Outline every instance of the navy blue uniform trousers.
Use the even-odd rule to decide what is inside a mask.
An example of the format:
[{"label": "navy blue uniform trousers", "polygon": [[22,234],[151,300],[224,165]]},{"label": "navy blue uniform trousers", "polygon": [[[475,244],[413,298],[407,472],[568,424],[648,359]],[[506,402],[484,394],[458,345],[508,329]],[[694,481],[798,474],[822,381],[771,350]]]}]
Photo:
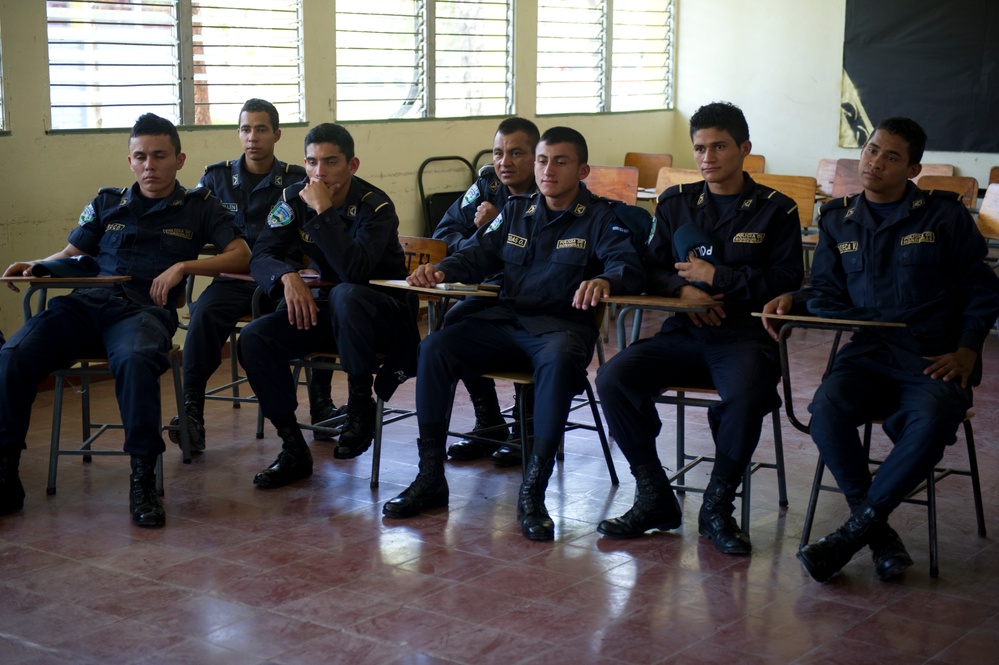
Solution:
[{"label": "navy blue uniform trousers", "polygon": [[[184,345],[184,385],[186,394],[203,395],[209,379],[221,363],[221,349],[242,317],[252,314],[252,299],[257,287],[256,283],[237,280],[215,279],[192,304],[190,321]],[[265,296],[264,300],[269,304],[270,300]]]},{"label": "navy blue uniform trousers", "polygon": [[[758,444],[763,418],[780,403],[775,388],[780,375],[775,345],[768,341],[742,338],[739,330],[725,331],[679,328],[637,342],[613,357],[598,370],[597,389],[609,429],[632,467],[647,464],[661,464],[656,449],[656,439],[661,429],[661,421],[653,399],[665,386],[712,387],[718,390],[720,401],[708,408],[708,420],[718,454],[730,461],[731,471],[725,479],[738,483]],[[726,332],[729,339],[708,341],[699,337],[717,337],[719,332]]]},{"label": "navy blue uniform trousers", "polygon": [[[873,349],[847,345],[840,351],[828,376],[822,381],[809,408],[812,415],[810,432],[825,463],[848,499],[860,499],[866,496],[878,512],[887,515],[899,505],[904,497],[922,481],[942,457],[945,447],[956,440],[955,434],[971,404],[971,391],[960,387],[958,382],[947,382],[901,369],[895,355],[887,348]],[[872,480],[867,457],[863,450],[858,426],[875,419],[884,419],[883,430],[895,445]]]},{"label": "navy blue uniform trousers", "polygon": [[357,385],[370,384],[379,364],[376,352],[391,350],[394,341],[415,314],[406,301],[364,285],[340,283],[329,292],[328,301],[319,301],[318,325],[301,331],[288,321],[288,314],[283,304],[278,310],[247,325],[240,334],[238,342],[239,358],[265,417],[273,421],[293,416],[298,405],[297,392],[289,362],[315,351],[337,352],[351,383]]},{"label": "navy blue uniform trousers", "polygon": [[427,336],[420,344],[417,377],[417,411],[421,437],[433,437],[443,446],[454,381],[493,371],[530,371],[533,375],[535,394],[534,421],[535,453],[543,457],[553,456],[562,437],[573,397],[583,391],[587,365],[591,359],[597,332],[588,335],[577,331],[561,330],[536,335],[529,332],[516,320],[484,320],[471,316]]},{"label": "navy blue uniform trousers", "polygon": [[125,434],[124,451],[145,456],[159,455],[165,448],[160,429],[161,406],[159,377],[169,368],[168,353],[176,326],[176,313],[162,308],[139,305],[116,295],[111,288],[76,293],[52,299],[47,308],[27,321],[0,351],[0,404],[4,405],[0,419],[0,448],[23,447],[30,422],[31,407],[37,394],[37,385],[54,370],[67,367],[77,358],[107,355]]}]

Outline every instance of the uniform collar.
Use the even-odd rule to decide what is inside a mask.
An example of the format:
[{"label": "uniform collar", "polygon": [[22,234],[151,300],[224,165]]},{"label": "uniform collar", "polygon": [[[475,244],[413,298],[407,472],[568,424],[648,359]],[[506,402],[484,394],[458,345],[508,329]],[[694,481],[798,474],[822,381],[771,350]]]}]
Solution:
[{"label": "uniform collar", "polygon": [[[563,213],[573,216],[577,218],[582,217],[594,202],[594,197],[583,182],[580,182],[578,194],[571,205]],[[532,217],[544,211],[546,220],[552,211],[548,210],[545,201],[545,197],[535,185],[535,193],[532,198],[531,203],[523,215],[526,217]]]},{"label": "uniform collar", "polygon": [[[173,192],[168,196],[158,200],[156,204],[146,212],[166,207],[182,205],[186,196],[187,191],[179,182],[175,180],[175,186]],[[137,182],[122,196],[120,205],[130,207],[137,206],[140,211],[142,207],[141,200],[141,191]]]},{"label": "uniform collar", "polygon": [[[847,207],[844,219],[862,220],[875,228],[888,226],[907,217],[914,211],[925,206],[927,202],[926,194],[911,181],[907,181],[905,194],[897,209],[880,225],[875,224],[866,202],[866,195],[863,193],[853,198],[852,202]],[[863,200],[865,205],[860,204]]]},{"label": "uniform collar", "polygon": [[[758,189],[754,180],[747,173],[743,171],[744,185],[732,210],[738,211],[747,210],[755,210],[757,206]],[[707,183],[702,180],[702,189],[695,203],[695,207],[702,208],[710,204],[711,195]]]},{"label": "uniform collar", "polygon": [[[275,157],[274,162],[270,171],[262,181],[280,187],[284,187],[284,173],[286,168],[286,164]],[[231,162],[232,186],[239,187],[246,173],[245,154],[236,159]]]}]

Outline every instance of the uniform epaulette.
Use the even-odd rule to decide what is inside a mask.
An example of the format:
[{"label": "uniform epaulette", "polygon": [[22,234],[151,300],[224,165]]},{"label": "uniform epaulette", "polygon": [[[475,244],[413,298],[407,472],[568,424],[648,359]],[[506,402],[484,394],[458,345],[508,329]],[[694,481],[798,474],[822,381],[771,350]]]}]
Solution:
[{"label": "uniform epaulette", "polygon": [[486,177],[491,175],[495,175],[495,168],[493,163],[487,163],[480,168],[478,172],[478,178]]},{"label": "uniform epaulette", "polygon": [[658,196],[658,201],[661,202],[679,195],[683,193],[689,193],[693,192],[698,193],[702,191],[703,181],[698,181],[700,182],[685,184],[680,184],[669,187]]},{"label": "uniform epaulette", "polygon": [[220,168],[230,168],[234,160],[225,160],[210,164],[205,166],[205,172],[207,172],[211,169]]},{"label": "uniform epaulette", "polygon": [[360,201],[374,210],[377,211],[386,206],[391,204],[391,202],[387,195],[380,191],[375,189],[364,192],[360,197]]},{"label": "uniform epaulette", "polygon": [[301,181],[285,187],[285,188],[282,192],[282,200],[288,202],[293,200],[298,197],[300,193],[308,183],[308,181]]},{"label": "uniform epaulette", "polygon": [[845,196],[832,199],[823,204],[820,208],[820,213],[824,213],[828,211],[845,208],[849,206],[855,196]]},{"label": "uniform epaulette", "polygon": [[929,197],[940,198],[952,201],[962,201],[963,194],[946,190],[934,189],[930,190],[922,190],[925,195]]},{"label": "uniform epaulette", "polygon": [[125,187],[104,187],[99,190],[98,194],[111,194],[115,195],[122,196],[129,190]]},{"label": "uniform epaulette", "polygon": [[798,202],[779,191],[769,187],[761,185],[757,185],[758,199],[770,201],[776,204],[787,213],[789,214],[795,210]]},{"label": "uniform epaulette", "polygon": [[306,170],[302,165],[296,164],[287,164],[285,168],[285,173],[306,176]]},{"label": "uniform epaulette", "polygon": [[193,188],[186,191],[186,197],[196,197],[201,198],[207,200],[211,195],[211,191],[208,187],[198,186]]}]

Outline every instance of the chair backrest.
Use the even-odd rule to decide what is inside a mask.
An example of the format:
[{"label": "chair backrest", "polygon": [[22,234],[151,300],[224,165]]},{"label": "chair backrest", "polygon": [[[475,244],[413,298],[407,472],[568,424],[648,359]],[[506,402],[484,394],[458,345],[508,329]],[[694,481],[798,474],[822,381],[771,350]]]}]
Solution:
[{"label": "chair backrest", "polygon": [[999,241],[999,183],[993,183],[988,186],[980,208],[977,220],[978,227],[984,237]]},{"label": "chair backrest", "polygon": [[836,172],[837,160],[830,158],[819,159],[816,175],[817,187],[817,192],[827,197],[832,197],[833,185]]},{"label": "chair backrest", "polygon": [[657,196],[670,187],[679,184],[687,184],[703,180],[699,170],[693,169],[683,169],[668,167],[663,167],[659,171],[655,189]]},{"label": "chair backrest", "polygon": [[407,269],[410,274],[420,265],[427,263],[436,264],[443,260],[447,254],[447,245],[445,241],[438,239],[423,237],[400,236],[399,239],[404,251]]},{"label": "chair backrest", "polygon": [[953,192],[961,194],[964,205],[969,208],[974,208],[977,202],[978,190],[978,184],[975,178],[963,176],[945,176],[927,175],[919,179],[918,186],[925,191],[940,190]]},{"label": "chair backrest", "polygon": [[625,202],[630,205],[635,205],[637,201],[637,194],[639,173],[637,168],[626,166],[590,165],[590,171],[588,175],[583,181],[592,193],[608,198]]},{"label": "chair backrest", "polygon": [[859,160],[853,159],[837,159],[831,194],[832,198],[838,198],[860,193],[863,189],[860,179],[859,172]]},{"label": "chair backrest", "polygon": [[950,176],[954,176],[954,166],[949,164],[932,164],[922,163],[920,173],[912,180],[918,185],[922,177],[929,175]]},{"label": "chair backrest", "polygon": [[765,157],[762,155],[751,153],[745,158],[743,166],[744,171],[751,174],[763,173],[765,169]]},{"label": "chair backrest", "polygon": [[809,228],[813,226],[815,205],[816,179],[810,176],[781,175],[760,173],[752,176],[757,183],[770,187],[793,199],[797,204],[801,228]]},{"label": "chair backrest", "polygon": [[637,168],[639,172],[638,187],[646,189],[655,187],[659,171],[663,167],[672,167],[673,158],[671,154],[663,153],[651,153],[627,152],[624,159],[624,165]]},{"label": "chair backrest", "polygon": [[989,177],[989,181],[988,179],[989,184],[999,183],[999,166],[993,166],[990,170]]}]

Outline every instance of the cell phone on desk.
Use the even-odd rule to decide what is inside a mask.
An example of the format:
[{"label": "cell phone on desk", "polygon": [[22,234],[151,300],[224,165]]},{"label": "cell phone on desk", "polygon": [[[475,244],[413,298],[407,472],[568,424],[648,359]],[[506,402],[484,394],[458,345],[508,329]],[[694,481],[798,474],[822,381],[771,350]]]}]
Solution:
[{"label": "cell phone on desk", "polygon": [[447,291],[454,291],[473,292],[479,289],[479,284],[469,284],[458,282],[451,283],[437,283],[434,288]]}]

